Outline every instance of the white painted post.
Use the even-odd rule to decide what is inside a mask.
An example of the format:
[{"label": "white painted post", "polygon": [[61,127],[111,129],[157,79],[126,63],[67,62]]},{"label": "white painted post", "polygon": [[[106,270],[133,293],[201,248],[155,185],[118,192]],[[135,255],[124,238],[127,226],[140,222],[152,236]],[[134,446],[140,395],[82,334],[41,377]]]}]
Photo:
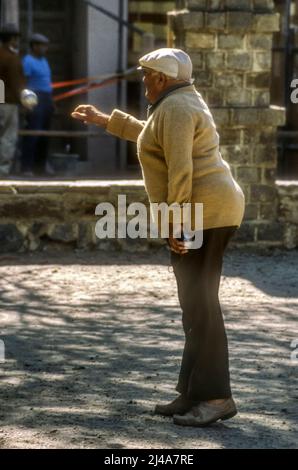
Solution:
[{"label": "white painted post", "polygon": [[[118,68],[119,24],[102,13],[88,6],[88,21],[87,26],[88,48],[88,76],[94,76],[116,72]],[[88,144],[88,150],[90,166],[96,173],[114,172],[117,166],[119,155],[117,157],[117,147],[115,139],[98,129],[99,138],[90,140]],[[117,105],[117,84],[89,92],[89,102],[97,106],[105,112],[110,113]],[[93,2],[117,15],[119,14],[119,0],[93,0]],[[124,27],[122,44],[123,50],[123,68],[126,69],[127,59],[127,39],[128,35],[127,28]],[[124,0],[125,4],[124,9],[124,15],[127,20],[128,14],[128,1]],[[125,107],[125,100],[123,100],[119,107]]]}]

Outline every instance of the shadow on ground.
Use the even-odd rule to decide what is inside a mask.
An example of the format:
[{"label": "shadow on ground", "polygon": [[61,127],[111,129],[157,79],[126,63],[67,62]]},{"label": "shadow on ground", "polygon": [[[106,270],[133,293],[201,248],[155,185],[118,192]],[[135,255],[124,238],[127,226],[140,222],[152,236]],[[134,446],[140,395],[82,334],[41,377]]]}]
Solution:
[{"label": "shadow on ground", "polygon": [[221,292],[222,304],[229,336],[232,380],[240,412],[234,420],[205,429],[175,427],[170,419],[154,416],[152,411],[156,402],[168,401],[176,396],[174,389],[178,374],[183,345],[182,329],[173,276],[168,269],[168,255],[160,254],[157,261],[145,255],[97,255],[90,259],[77,257],[54,260],[20,258],[2,263],[0,337],[5,341],[6,363],[0,366],[1,431],[0,447],[173,448],[223,447],[228,448],[297,448],[297,399],[297,366],[290,362],[290,342],[297,336],[297,253],[281,252],[272,257],[229,251],[225,265]]}]

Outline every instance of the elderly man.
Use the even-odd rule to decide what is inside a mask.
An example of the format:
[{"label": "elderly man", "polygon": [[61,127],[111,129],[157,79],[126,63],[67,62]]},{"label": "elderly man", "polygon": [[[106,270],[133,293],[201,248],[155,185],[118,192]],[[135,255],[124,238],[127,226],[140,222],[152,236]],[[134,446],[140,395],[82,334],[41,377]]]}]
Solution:
[{"label": "elderly man", "polygon": [[203,244],[201,248],[188,250],[184,238],[175,238],[175,233],[171,232],[168,240],[171,250],[171,260],[178,286],[178,293],[183,315],[182,320],[185,336],[185,344],[179,378],[176,388],[180,395],[171,403],[156,406],[155,412],[167,416],[173,416],[175,424],[195,426],[206,426],[217,421],[232,418],[237,412],[230,388],[229,363],[227,339],[218,295],[224,252],[231,238],[240,226],[243,218],[245,203],[243,192],[232,176],[229,165],[223,160],[219,150],[219,137],[210,110],[193,84],[191,59],[183,50],[165,48],[150,53],[140,59],[140,67],[143,73],[147,99],[150,103],[147,121],[143,122],[117,109],[108,116],[92,106],[79,106],[71,116],[86,123],[96,124],[115,136],[138,143],[138,153],[150,202],[171,204],[200,203],[204,204],[203,229]]}]

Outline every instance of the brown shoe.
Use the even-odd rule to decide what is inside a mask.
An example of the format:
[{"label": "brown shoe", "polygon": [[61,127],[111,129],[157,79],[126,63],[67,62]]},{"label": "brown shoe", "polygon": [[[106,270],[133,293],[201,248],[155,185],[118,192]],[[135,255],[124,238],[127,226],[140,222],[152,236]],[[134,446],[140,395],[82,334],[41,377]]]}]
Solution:
[{"label": "brown shoe", "polygon": [[195,406],[188,412],[182,416],[175,414],[173,418],[175,424],[186,426],[191,426],[202,427],[207,426],[219,420],[227,420],[233,417],[237,414],[236,406],[232,398],[226,400],[220,404],[213,404],[206,402],[202,402],[196,406]]},{"label": "brown shoe", "polygon": [[170,403],[165,405],[156,405],[154,412],[156,414],[158,414],[164,416],[183,415],[192,409],[198,402],[190,400],[181,395],[174,400]]}]

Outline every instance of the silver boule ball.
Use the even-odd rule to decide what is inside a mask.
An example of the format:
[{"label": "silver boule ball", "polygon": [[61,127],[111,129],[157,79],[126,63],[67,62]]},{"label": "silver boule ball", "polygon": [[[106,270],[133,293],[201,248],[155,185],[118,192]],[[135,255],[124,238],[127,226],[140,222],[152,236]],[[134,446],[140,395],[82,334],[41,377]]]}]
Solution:
[{"label": "silver boule ball", "polygon": [[38,98],[36,94],[32,91],[27,89],[24,89],[21,93],[21,102],[24,107],[31,109],[38,105]]}]

